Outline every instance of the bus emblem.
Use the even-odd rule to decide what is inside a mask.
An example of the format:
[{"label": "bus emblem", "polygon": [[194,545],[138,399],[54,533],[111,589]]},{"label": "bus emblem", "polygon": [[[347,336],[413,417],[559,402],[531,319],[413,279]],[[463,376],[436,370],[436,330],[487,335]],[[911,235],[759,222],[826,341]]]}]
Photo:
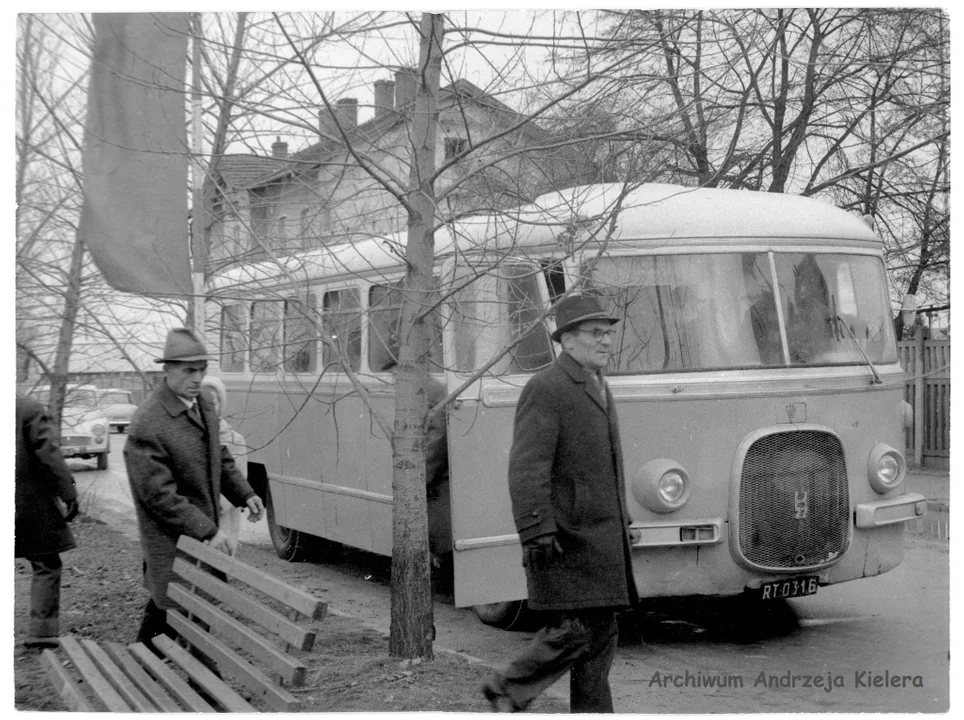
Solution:
[{"label": "bus emblem", "polygon": [[801,491],[795,491],[794,498],[794,518],[798,520],[802,520],[807,518],[809,514],[808,495],[808,491],[805,490]]}]

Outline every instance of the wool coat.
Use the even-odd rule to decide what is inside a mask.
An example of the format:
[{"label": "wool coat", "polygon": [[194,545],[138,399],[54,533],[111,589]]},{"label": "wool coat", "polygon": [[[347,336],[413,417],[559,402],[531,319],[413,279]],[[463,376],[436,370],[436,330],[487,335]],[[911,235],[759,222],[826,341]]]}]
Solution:
[{"label": "wool coat", "polygon": [[77,493],[72,475],[61,454],[42,404],[32,399],[16,397],[16,406],[15,533],[15,558],[62,552],[77,546],[56,499],[70,502],[77,499]]},{"label": "wool coat", "polygon": [[523,543],[546,533],[555,533],[564,553],[544,568],[529,561],[526,566],[529,606],[537,610],[567,610],[598,607],[623,607],[636,603],[637,597],[630,561],[629,526],[618,424],[612,395],[606,387],[606,403],[588,371],[566,353],[551,366],[533,376],[522,391],[515,415],[513,442],[509,462],[509,487],[516,527]]},{"label": "wool coat", "polygon": [[182,533],[202,541],[212,538],[218,530],[220,494],[238,507],[244,506],[247,499],[255,494],[219,437],[219,419],[211,402],[201,394],[197,399],[203,420],[202,426],[191,418],[184,402],[162,381],[154,392],[135,412],[130,425],[124,455],[140,532],[146,585],[155,603],[166,610],[175,606],[167,597],[167,584],[176,578],[173,571],[177,540]]}]

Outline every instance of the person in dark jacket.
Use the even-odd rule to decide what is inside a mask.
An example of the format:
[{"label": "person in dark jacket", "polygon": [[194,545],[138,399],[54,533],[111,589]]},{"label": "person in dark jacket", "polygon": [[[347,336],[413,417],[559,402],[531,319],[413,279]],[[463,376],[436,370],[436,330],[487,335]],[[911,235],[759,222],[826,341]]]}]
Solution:
[{"label": "person in dark jacket", "polygon": [[229,554],[229,538],[219,527],[220,494],[238,507],[247,508],[251,523],[260,520],[264,510],[263,503],[237,468],[229,451],[219,438],[219,418],[212,403],[200,393],[201,383],[207,369],[208,354],[203,344],[190,329],[178,328],[169,331],[163,356],[154,362],[163,363],[164,377],[152,395],[137,409],[130,424],[124,454],[140,535],[146,585],[150,593],[136,640],[151,646],[148,640],[162,633],[170,634],[165,611],[176,606],[167,596],[168,583],[178,578],[173,571],[177,540],[183,534],[207,542],[215,549]]},{"label": "person in dark jacket", "polygon": [[[27,558],[32,567],[31,594],[28,633],[23,645],[34,648],[55,647],[59,644],[59,617],[62,562],[59,553],[75,548],[76,543],[67,523],[73,520],[79,512],[78,496],[72,475],[62,456],[42,404],[34,400],[17,396],[16,401],[17,425],[15,482],[15,558]],[[61,510],[56,498],[63,501],[65,509]]]},{"label": "person in dark jacket", "polygon": [[606,313],[598,297],[573,294],[557,306],[557,329],[551,338],[562,345],[564,351],[553,365],[533,376],[522,391],[516,411],[509,463],[509,487],[515,522],[523,548],[529,608],[543,612],[545,625],[521,654],[483,686],[483,693],[495,712],[522,711],[542,692],[569,670],[571,712],[614,712],[608,677],[617,642],[616,610],[638,601],[631,569],[629,525],[618,425],[613,400],[602,373],[610,357],[612,325],[619,321]]}]

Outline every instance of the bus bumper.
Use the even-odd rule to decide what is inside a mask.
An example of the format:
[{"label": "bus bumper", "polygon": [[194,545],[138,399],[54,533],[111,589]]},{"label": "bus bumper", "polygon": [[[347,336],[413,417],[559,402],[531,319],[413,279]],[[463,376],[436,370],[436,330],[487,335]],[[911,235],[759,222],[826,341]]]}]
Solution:
[{"label": "bus bumper", "polygon": [[858,529],[870,529],[899,523],[924,517],[927,513],[927,502],[923,495],[916,493],[911,493],[877,501],[858,504],[855,509],[855,524]]}]

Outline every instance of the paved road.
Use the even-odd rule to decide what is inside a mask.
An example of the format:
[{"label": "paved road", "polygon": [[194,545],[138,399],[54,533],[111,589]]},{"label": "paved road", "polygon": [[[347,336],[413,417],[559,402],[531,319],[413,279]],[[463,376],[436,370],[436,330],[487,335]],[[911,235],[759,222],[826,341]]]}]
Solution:
[{"label": "paved road", "polygon": [[[815,596],[748,610],[732,602],[718,600],[684,606],[648,607],[648,612],[623,623],[620,646],[612,675],[617,712],[631,713],[788,712],[946,712],[949,701],[949,557],[947,541],[922,534],[908,536],[905,563],[883,576],[823,589]],[[387,632],[390,612],[387,559],[353,551],[307,563],[290,564],[276,558],[264,524],[242,523],[242,556],[244,560],[319,594],[333,609]],[[437,647],[460,651],[495,666],[504,663],[529,637],[524,633],[509,633],[482,626],[469,610],[456,608],[442,596],[436,606]],[[86,507],[136,538],[121,452],[124,436],[112,436],[111,468],[106,471],[86,470],[75,473]],[[550,689],[553,694],[566,697],[565,680]]]}]

